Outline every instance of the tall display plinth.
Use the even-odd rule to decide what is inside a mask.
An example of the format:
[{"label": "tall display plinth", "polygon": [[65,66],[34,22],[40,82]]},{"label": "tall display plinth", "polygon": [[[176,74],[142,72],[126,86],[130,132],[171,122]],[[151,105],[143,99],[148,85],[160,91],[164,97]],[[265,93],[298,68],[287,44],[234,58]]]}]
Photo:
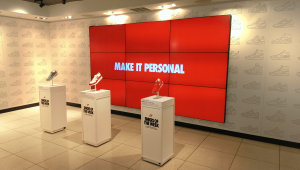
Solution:
[{"label": "tall display plinth", "polygon": [[64,85],[43,85],[39,86],[39,98],[40,114],[41,126],[43,130],[50,133],[54,133],[62,130],[66,128],[67,122],[66,100],[66,86]]},{"label": "tall display plinth", "polygon": [[110,90],[103,90],[95,91],[87,90],[81,92],[81,103],[82,117],[83,131],[82,135],[83,137],[83,141],[88,144],[95,146],[98,146],[110,140],[111,138],[111,107]]},{"label": "tall display plinth", "polygon": [[153,96],[141,99],[141,118],[142,140],[142,157],[144,160],[161,166],[170,159],[171,159],[174,153],[174,117],[175,103],[175,99],[171,97],[161,97],[158,99],[154,99],[158,96]]}]

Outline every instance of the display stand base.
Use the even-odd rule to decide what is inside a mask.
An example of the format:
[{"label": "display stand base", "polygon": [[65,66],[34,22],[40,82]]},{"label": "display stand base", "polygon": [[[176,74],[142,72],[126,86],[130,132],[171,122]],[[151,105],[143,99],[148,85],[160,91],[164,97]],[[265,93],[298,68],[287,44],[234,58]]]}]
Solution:
[{"label": "display stand base", "polygon": [[110,141],[111,138],[108,139],[103,141],[99,143],[97,143],[97,144],[86,141],[84,141],[85,143],[93,146],[97,147],[105,143]]},{"label": "display stand base", "polygon": [[152,159],[145,157],[143,157],[143,160],[157,165],[162,166],[172,158],[173,154],[171,155],[161,162],[156,161]]},{"label": "display stand base", "polygon": [[43,131],[53,134],[57,132],[61,131],[65,129],[65,128],[66,127],[62,128],[52,131],[45,129],[43,129]]},{"label": "display stand base", "polygon": [[82,140],[86,143],[93,146],[98,146],[109,141],[111,138],[111,109],[110,90],[105,90],[93,91],[87,90],[81,92],[81,101],[82,123]]},{"label": "display stand base", "polygon": [[55,133],[59,131],[64,130],[67,125],[66,98],[66,86],[64,85],[55,85],[49,84],[51,85],[43,85],[39,86],[39,98],[40,114],[40,118],[41,128],[46,132],[51,133]]}]

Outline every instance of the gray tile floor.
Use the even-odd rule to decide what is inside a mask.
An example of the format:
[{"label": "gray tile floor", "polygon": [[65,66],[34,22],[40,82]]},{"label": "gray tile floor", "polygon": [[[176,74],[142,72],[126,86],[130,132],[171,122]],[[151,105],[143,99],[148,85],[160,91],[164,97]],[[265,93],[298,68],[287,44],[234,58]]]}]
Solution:
[{"label": "gray tile floor", "polygon": [[116,115],[112,115],[112,141],[98,147],[94,147],[83,143],[81,133],[82,129],[81,124],[81,116],[80,109],[68,106],[67,109],[68,124],[66,130],[53,134],[43,132],[40,127],[39,107],[34,107],[26,109],[0,114],[0,170],[20,170],[24,169],[33,170],[41,170],[45,169],[62,170],[74,169],[85,170],[153,170],[157,169],[202,170],[291,170],[300,170],[300,149],[297,149],[255,141],[186,128],[175,126],[175,154],[173,158],[162,167],[146,162],[141,159],[141,127],[139,119],[132,118]]}]

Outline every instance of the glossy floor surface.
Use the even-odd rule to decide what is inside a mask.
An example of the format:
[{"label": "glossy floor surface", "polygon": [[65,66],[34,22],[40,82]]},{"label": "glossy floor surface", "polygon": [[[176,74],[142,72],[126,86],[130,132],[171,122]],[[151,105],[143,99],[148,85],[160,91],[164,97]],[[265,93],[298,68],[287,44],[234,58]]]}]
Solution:
[{"label": "glossy floor surface", "polygon": [[141,128],[140,119],[131,118],[117,115],[112,115],[112,140],[109,142],[98,147],[95,147],[82,143],[82,132],[81,114],[80,109],[68,106],[67,111],[68,124],[66,130],[54,134],[44,133],[40,127],[40,118],[39,107],[35,107],[6,113],[0,114],[0,170],[20,170],[24,169],[33,170],[41,170],[45,169],[56,170],[66,170],[70,169],[87,170],[153,170],[157,169],[172,170],[248,170],[300,170],[300,149],[297,149],[228,136],[197,130],[175,126],[175,153],[173,158],[162,167],[146,162],[141,159]]}]

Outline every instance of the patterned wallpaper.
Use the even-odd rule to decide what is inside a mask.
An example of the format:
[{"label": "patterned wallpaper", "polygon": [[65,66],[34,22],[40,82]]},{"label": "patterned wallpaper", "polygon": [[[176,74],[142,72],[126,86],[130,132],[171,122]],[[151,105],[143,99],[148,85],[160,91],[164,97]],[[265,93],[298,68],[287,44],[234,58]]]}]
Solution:
[{"label": "patterned wallpaper", "polygon": [[38,86],[46,83],[46,76],[48,76],[51,67],[50,63],[51,59],[49,55],[49,36],[48,23],[39,22],[5,17],[1,17],[0,20],[0,110],[38,102]]},{"label": "patterned wallpaper", "polygon": [[[243,133],[300,143],[300,50],[300,13],[300,0],[280,0],[278,1],[250,1],[236,2],[206,6],[199,6],[161,11],[133,14],[118,16],[56,22],[43,25],[41,23],[23,20],[13,20],[9,18],[1,18],[1,32],[0,55],[1,69],[0,96],[7,96],[0,98],[1,109],[14,106],[15,102],[23,102],[15,105],[23,105],[29,103],[31,98],[37,97],[37,93],[26,93],[33,88],[37,88],[48,74],[50,70],[42,65],[45,60],[48,66],[51,61],[51,69],[59,70],[59,76],[55,79],[55,83],[67,85],[67,102],[80,103],[80,91],[91,88],[87,85],[90,80],[89,35],[89,26],[108,25],[188,18],[228,14],[232,14],[232,26],[230,48],[226,117],[225,124],[184,117],[176,116],[176,121],[178,121]],[[140,114],[140,110],[112,105],[112,109]],[[11,95],[19,90],[23,92],[17,96]],[[27,22],[32,24],[30,28],[26,27]],[[34,79],[34,84],[25,84]],[[43,69],[47,69],[46,74],[42,74]],[[16,31],[18,37],[13,37]],[[40,38],[45,34],[45,39]],[[32,69],[36,74],[31,74]],[[9,57],[15,55],[20,57]],[[23,83],[19,86],[13,85]],[[40,29],[44,25],[44,30]],[[46,57],[41,57],[44,53]],[[28,55],[34,57],[24,57]],[[10,76],[15,74],[20,76]],[[31,65],[30,61],[35,62]],[[33,103],[38,101],[34,99]],[[48,49],[49,45],[51,54]]]}]

